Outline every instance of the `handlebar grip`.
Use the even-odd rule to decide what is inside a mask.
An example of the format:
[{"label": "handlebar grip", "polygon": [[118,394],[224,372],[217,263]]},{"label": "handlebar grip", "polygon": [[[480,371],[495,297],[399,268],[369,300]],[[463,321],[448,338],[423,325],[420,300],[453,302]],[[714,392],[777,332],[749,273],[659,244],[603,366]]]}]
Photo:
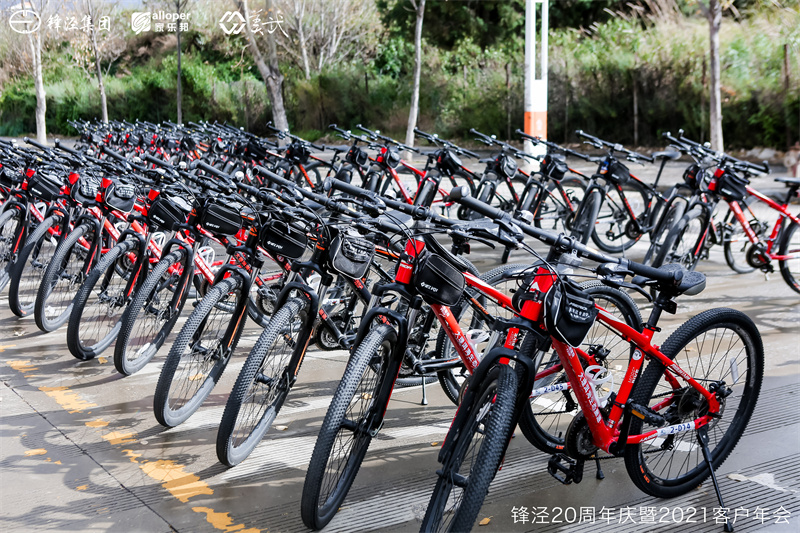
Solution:
[{"label": "handlebar grip", "polygon": [[501,210],[493,207],[472,197],[467,186],[461,186],[451,189],[449,196],[452,200],[456,201],[483,215],[495,220],[502,220],[510,218],[508,214]]},{"label": "handlebar grip", "polygon": [[51,149],[50,148],[31,139],[27,137],[24,137],[23,140],[26,143],[38,148],[43,151],[48,151]]},{"label": "handlebar grip", "polygon": [[82,154],[81,154],[77,151],[67,147],[63,145],[59,139],[55,139],[54,142],[54,146],[58,149],[63,151],[76,157],[82,157]]},{"label": "handlebar grip", "polygon": [[201,168],[209,173],[226,180],[231,180],[230,176],[203,161],[199,160],[195,160],[190,167],[195,168]]},{"label": "handlebar grip", "polygon": [[173,169],[175,167],[168,162],[154,157],[149,154],[145,154],[143,158],[144,160],[153,164],[161,167]]},{"label": "handlebar grip", "polygon": [[[293,189],[296,188],[295,184],[281,177],[275,173],[261,166],[255,166],[254,169],[257,173],[267,178],[268,180],[285,188],[289,188]],[[304,192],[304,189],[298,188],[301,193]]]},{"label": "handlebar grip", "polygon": [[683,275],[683,270],[677,270],[673,272],[665,271],[635,262],[629,262],[629,269],[636,274],[651,279],[659,281],[671,283],[677,286],[682,281]]},{"label": "handlebar grip", "polygon": [[372,198],[375,194],[356,186],[334,178],[332,178],[326,181],[326,189],[329,183],[330,188],[338,190],[347,194],[362,198]]}]

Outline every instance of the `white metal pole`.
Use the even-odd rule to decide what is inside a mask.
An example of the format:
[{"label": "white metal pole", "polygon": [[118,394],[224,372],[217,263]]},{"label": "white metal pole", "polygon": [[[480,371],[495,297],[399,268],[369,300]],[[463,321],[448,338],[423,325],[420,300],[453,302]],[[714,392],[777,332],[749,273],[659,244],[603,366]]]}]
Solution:
[{"label": "white metal pole", "polygon": [[[549,0],[526,0],[525,52],[524,123],[524,132],[536,136],[547,139],[547,104],[548,60]],[[544,152],[544,147],[533,147],[532,143],[525,141],[525,152],[535,154]],[[539,67],[537,70],[537,43],[539,47]],[[537,4],[541,6],[540,16],[537,21]]]}]

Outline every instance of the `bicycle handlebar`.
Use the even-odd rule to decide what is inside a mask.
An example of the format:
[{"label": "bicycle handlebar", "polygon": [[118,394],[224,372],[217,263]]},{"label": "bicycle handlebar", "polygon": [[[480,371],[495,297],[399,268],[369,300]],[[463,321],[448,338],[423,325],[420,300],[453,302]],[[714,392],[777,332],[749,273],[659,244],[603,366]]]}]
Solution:
[{"label": "bicycle handlebar", "polygon": [[557,235],[535,227],[513,218],[507,213],[491,206],[472,197],[467,186],[453,187],[448,198],[465,206],[494,220],[517,226],[526,234],[546,244],[570,252],[575,251],[581,256],[596,262],[621,264],[625,262],[626,267],[635,274],[659,281],[675,285],[679,284],[683,277],[683,271],[667,272],[627,260],[606,255],[598,251],[581,244],[573,239],[562,234]]}]

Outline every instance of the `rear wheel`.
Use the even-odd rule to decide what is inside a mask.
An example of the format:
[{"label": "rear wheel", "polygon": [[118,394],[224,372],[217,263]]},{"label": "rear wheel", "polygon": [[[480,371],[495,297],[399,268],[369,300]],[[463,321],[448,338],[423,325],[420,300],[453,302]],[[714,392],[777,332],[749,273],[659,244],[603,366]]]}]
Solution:
[{"label": "rear wheel", "polygon": [[[723,239],[724,257],[729,267],[738,273],[748,273],[756,270],[747,262],[747,252],[751,243],[742,225],[736,217],[733,212],[729,210],[724,219],[721,227]],[[757,220],[747,223],[758,238],[763,233],[761,225]]]},{"label": "rear wheel", "polygon": [[[708,444],[714,468],[718,468],[736,446],[750,419],[760,391],[763,375],[764,355],[761,337],[755,324],[743,313],[731,309],[719,308],[700,313],[679,327],[660,348],[663,354],[674,361],[705,388],[716,395],[720,403],[720,418],[714,418],[705,427],[708,433]],[[631,479],[644,493],[661,498],[670,498],[682,495],[696,487],[711,474],[697,440],[697,431],[671,432],[664,429],[663,434],[639,444],[626,446],[625,463]],[[688,423],[707,414],[709,410],[708,402],[676,373],[667,371],[663,364],[653,358],[644,371],[631,396],[633,402],[650,407],[666,419],[669,427]],[[660,429],[632,416],[631,436]]]},{"label": "rear wheel", "polygon": [[379,325],[370,331],[354,350],[341,381],[332,399],[321,428],[312,454],[303,489],[301,508],[302,519],[306,526],[315,530],[323,528],[335,515],[350,489],[373,437],[377,432],[385,406],[375,404],[382,383],[395,377],[387,373],[393,345],[397,342],[397,333],[388,325]]},{"label": "rear wheel", "polygon": [[779,260],[779,266],[781,274],[788,285],[795,291],[800,293],[800,228],[797,223],[791,222],[789,225],[784,227],[781,241],[779,249],[779,255],[786,256],[790,258]]},{"label": "rear wheel", "polygon": [[246,318],[245,310],[235,334],[230,338],[226,338],[226,331],[234,318],[234,312],[241,297],[242,281],[239,276],[232,276],[214,285],[191,314],[176,338],[162,369],[154,395],[154,414],[159,423],[167,427],[174,427],[186,420],[197,410],[214,388],[234,351],[242,332]]},{"label": "rear wheel", "polygon": [[58,246],[60,229],[61,217],[53,215],[43,220],[32,234],[27,239],[16,261],[9,268],[10,281],[9,286],[9,305],[15,316],[24,317],[33,312],[37,292],[45,272]]},{"label": "rear wheel", "polygon": [[649,203],[648,194],[644,186],[634,180],[632,180],[622,187],[622,195],[615,186],[610,188],[606,195],[598,214],[592,235],[592,241],[602,250],[608,253],[619,253],[630,248],[640,239],[642,234],[633,226],[635,220],[642,220]]},{"label": "rear wheel", "polygon": [[[460,427],[451,426],[446,440],[457,438],[441,469],[421,527],[421,531],[459,532],[472,530],[490,484],[497,472],[512,430],[514,406],[517,389],[517,379],[515,371],[507,365],[501,365],[490,370],[470,406],[469,414]],[[467,405],[462,405],[459,409],[465,409]]]},{"label": "rear wheel", "polygon": [[574,214],[585,194],[586,188],[586,183],[583,179],[576,177],[563,178],[559,183],[563,189],[563,194],[555,182],[549,183],[541,204],[534,215],[534,225],[545,230],[568,233]]}]

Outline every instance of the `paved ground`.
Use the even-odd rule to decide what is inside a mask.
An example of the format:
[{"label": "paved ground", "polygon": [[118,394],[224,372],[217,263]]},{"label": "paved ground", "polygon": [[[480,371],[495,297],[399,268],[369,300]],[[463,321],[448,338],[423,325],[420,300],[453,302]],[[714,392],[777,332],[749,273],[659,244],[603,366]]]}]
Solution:
[{"label": "paved ground", "polygon": [[[69,531],[306,531],[299,517],[299,499],[308,460],[330,396],[344,368],[346,353],[311,351],[300,379],[272,430],[248,460],[231,470],[218,464],[214,451],[216,429],[226,400],[244,357],[232,362],[212,396],[195,416],[178,428],[164,430],[152,416],[152,397],[164,354],[138,374],[122,379],[106,357],[80,363],[66,351],[64,329],[45,335],[29,320],[17,320],[5,307],[5,296],[0,294],[0,406],[0,531],[64,530]],[[767,356],[766,377],[755,415],[744,438],[718,474],[728,506],[739,509],[736,530],[800,531],[800,298],[775,274],[767,281],[761,273],[737,275],[727,268],[719,250],[700,269],[709,276],[708,288],[698,296],[681,299],[678,317],[667,316],[657,340],[662,342],[676,325],[708,307],[728,306],[743,310],[754,319],[762,332]],[[717,505],[710,483],[677,500],[654,500],[635,489],[620,460],[604,461],[606,480],[596,481],[590,465],[581,485],[562,486],[546,473],[546,457],[532,448],[521,436],[513,440],[504,467],[493,483],[480,517],[489,521],[479,531],[535,531],[637,530],[719,531],[712,512]],[[383,431],[375,441],[347,500],[326,531],[416,531],[435,480],[436,454],[455,410],[436,384],[428,387],[430,404],[422,407],[420,387],[396,390]],[[496,265],[498,254],[478,245],[470,258],[484,271]],[[260,332],[251,324],[239,352],[244,355]],[[581,508],[594,509],[595,523],[573,523]],[[529,522],[514,521],[512,509],[527,508]],[[768,178],[757,185],[780,191]],[[673,166],[669,175],[678,180],[682,168]],[[629,255],[635,259],[644,253],[639,245]],[[531,525],[534,507],[541,525]],[[523,261],[522,253],[516,253],[511,260]],[[652,515],[658,524],[645,522]]]},{"label": "paved ground", "polygon": [[[66,352],[64,330],[41,335],[31,320],[17,320],[5,309],[0,311],[1,391],[0,528],[5,531],[57,530],[82,531],[303,531],[299,515],[299,498],[307,462],[331,392],[344,368],[345,353],[313,351],[273,430],[247,461],[230,471],[215,461],[214,442],[218,420],[242,360],[234,361],[206,405],[183,426],[170,430],[161,429],[151,414],[152,397],[161,361],[156,361],[135,376],[122,379],[106,358],[79,363]],[[781,528],[796,531],[800,523],[800,446],[800,300],[777,275],[767,281],[762,274],[736,275],[726,267],[718,252],[701,269],[710,276],[707,290],[696,297],[682,299],[678,317],[665,319],[661,341],[677,323],[708,307],[726,305],[743,310],[755,320],[764,336],[767,360],[764,388],[752,422],[742,441],[719,473],[729,507],[747,509],[751,516],[738,518],[737,529],[776,528],[774,510],[788,510],[791,524]],[[559,524],[553,520],[574,520],[574,512],[583,506],[596,509],[595,529],[654,529],[640,522],[641,507],[656,507],[662,528],[690,531],[719,529],[712,521],[716,503],[709,484],[678,500],[654,500],[639,492],[627,478],[622,461],[605,461],[606,480],[595,481],[591,465],[582,485],[562,486],[546,473],[546,458],[520,437],[514,439],[504,467],[495,480],[480,516],[491,520],[481,531],[527,531],[534,526],[513,522],[512,507],[545,508],[550,515],[538,530],[588,530],[589,524]],[[434,482],[437,450],[455,410],[437,386],[429,386],[430,405],[420,406],[420,388],[398,389],[390,405],[384,430],[373,444],[351,494],[327,531],[415,531]],[[481,270],[494,264],[494,254],[484,248],[472,254]],[[754,517],[758,506],[767,508],[764,525]],[[260,332],[250,326],[244,346],[250,344]],[[685,523],[693,506],[700,523]],[[624,514],[627,506],[635,525]]]}]

